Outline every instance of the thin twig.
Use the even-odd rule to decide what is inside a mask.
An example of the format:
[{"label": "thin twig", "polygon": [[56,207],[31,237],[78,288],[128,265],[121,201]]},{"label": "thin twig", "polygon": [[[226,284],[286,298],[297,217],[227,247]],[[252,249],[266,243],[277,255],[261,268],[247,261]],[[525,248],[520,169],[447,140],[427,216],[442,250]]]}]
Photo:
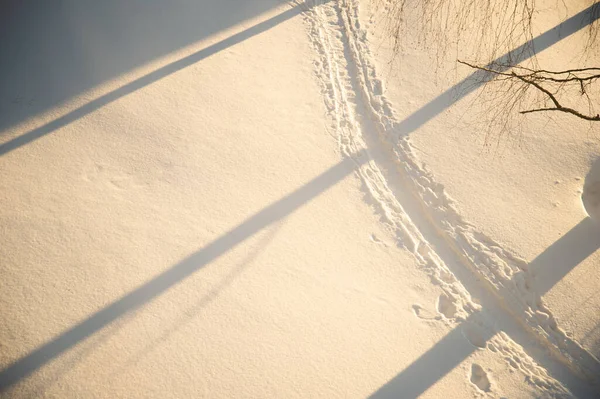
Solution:
[{"label": "thin twig", "polygon": [[566,107],[561,107],[559,108],[543,108],[520,111],[521,114],[534,113],[532,112],[554,111],[558,111],[567,113],[572,114],[576,116],[585,120],[592,121],[600,121],[600,113],[595,116],[589,116],[581,113],[573,109]]}]

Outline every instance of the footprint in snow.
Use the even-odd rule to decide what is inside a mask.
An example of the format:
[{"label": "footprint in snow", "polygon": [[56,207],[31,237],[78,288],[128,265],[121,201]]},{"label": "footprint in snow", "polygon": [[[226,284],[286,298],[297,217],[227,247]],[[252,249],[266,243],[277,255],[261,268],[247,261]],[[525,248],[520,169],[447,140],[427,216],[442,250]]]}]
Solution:
[{"label": "footprint in snow", "polygon": [[371,234],[370,236],[370,240],[375,243],[378,244],[382,245],[386,247],[387,247],[387,244],[376,236],[375,234]]},{"label": "footprint in snow", "polygon": [[423,320],[439,320],[442,318],[441,317],[435,314],[435,313],[424,308],[421,305],[417,304],[413,304],[412,307],[413,313],[419,318]]},{"label": "footprint in snow", "polygon": [[463,326],[462,330],[463,334],[468,341],[474,346],[478,348],[485,348],[487,344],[487,340],[485,336],[486,335],[483,329],[477,325],[472,323],[468,323]]},{"label": "footprint in snow", "polygon": [[470,381],[479,389],[485,392],[491,392],[491,383],[487,372],[479,365],[473,362],[471,369]]},{"label": "footprint in snow", "polygon": [[438,299],[437,304],[437,311],[448,319],[451,319],[455,317],[457,312],[457,307],[454,299],[449,297],[445,294],[441,294]]}]

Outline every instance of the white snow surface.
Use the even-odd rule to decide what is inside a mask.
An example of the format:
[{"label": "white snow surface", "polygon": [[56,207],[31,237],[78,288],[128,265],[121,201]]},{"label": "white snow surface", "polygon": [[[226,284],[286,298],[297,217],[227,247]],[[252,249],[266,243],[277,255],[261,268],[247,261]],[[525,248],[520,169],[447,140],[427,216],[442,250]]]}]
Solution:
[{"label": "white snow surface", "polygon": [[[450,62],[432,67],[435,50],[414,47],[394,58],[385,29],[386,1],[352,0],[309,1],[176,0],[167,2],[65,1],[58,7],[34,0],[11,4],[1,20],[0,147],[0,397],[13,398],[471,398],[596,398],[600,396],[600,227],[588,217],[597,206],[600,147],[595,129],[566,115],[549,125],[539,118],[528,118],[515,146],[510,141],[499,150],[485,150],[483,132],[470,119],[475,92],[459,100],[444,93],[472,72]],[[576,34],[546,50],[567,57]],[[558,23],[549,18],[541,33]]]}]

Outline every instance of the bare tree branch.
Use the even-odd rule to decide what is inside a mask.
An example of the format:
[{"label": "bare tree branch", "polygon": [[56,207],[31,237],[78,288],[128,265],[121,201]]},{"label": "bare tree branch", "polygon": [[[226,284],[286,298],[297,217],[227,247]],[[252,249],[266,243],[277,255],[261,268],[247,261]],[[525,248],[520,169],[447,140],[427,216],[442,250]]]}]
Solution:
[{"label": "bare tree branch", "polygon": [[559,108],[543,108],[520,111],[521,114],[534,113],[532,112],[554,111],[558,111],[572,114],[576,116],[585,120],[592,121],[600,121],[600,114],[593,116],[585,115],[577,111],[567,107],[563,107]]},{"label": "bare tree branch", "polygon": [[[468,66],[474,69],[480,70],[495,76],[502,76],[503,81],[513,79],[518,80],[529,86],[533,87],[544,94],[554,105],[554,107],[545,107],[519,111],[522,114],[550,111],[557,111],[567,113],[588,121],[600,121],[600,114],[592,115],[588,115],[569,107],[563,106],[552,92],[546,88],[542,86],[541,81],[550,81],[564,84],[577,81],[580,85],[582,94],[586,94],[584,85],[584,81],[600,78],[600,74],[582,78],[574,74],[579,71],[600,70],[600,68],[582,68],[577,70],[559,71],[534,70],[527,68],[516,66],[501,65],[502,69],[512,68],[511,72],[506,72],[494,69],[494,68],[476,65],[460,60],[456,60],[461,64]],[[568,74],[572,77],[563,79],[554,79],[539,75],[541,73],[551,73],[557,75]],[[529,74],[518,74],[514,69],[519,69],[531,71]]]},{"label": "bare tree branch", "polygon": [[[472,64],[462,61],[458,62],[478,70],[458,90],[470,91],[474,87],[481,87],[473,101],[478,103],[478,117],[466,118],[487,125],[487,135],[502,135],[521,127],[522,118],[517,115],[549,111],[567,113],[590,122],[600,121],[596,109],[600,103],[600,74],[600,66],[582,67],[578,65],[565,65],[570,69],[554,70],[540,67],[534,42],[536,20],[543,21],[543,15],[554,13],[565,22],[574,11],[569,9],[572,2],[561,0],[542,2],[534,0],[378,0],[386,15],[386,29],[392,41],[392,49],[394,56],[400,55],[404,46],[418,45],[433,49],[437,58],[436,74],[442,63],[460,58],[474,60]],[[588,37],[578,41],[572,62],[582,62],[587,56],[596,55],[600,25],[600,0],[584,0],[575,7],[588,6],[586,20],[580,26],[586,30]]]}]

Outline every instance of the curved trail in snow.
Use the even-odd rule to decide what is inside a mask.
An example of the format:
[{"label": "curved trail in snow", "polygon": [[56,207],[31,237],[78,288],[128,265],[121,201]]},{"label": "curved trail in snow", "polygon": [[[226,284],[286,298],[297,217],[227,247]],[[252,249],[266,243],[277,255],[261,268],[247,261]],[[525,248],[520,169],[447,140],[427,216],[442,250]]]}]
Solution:
[{"label": "curved trail in snow", "polygon": [[559,329],[553,316],[533,288],[535,276],[528,268],[528,264],[479,231],[460,216],[452,201],[421,163],[412,148],[408,136],[400,137],[395,133],[400,123],[395,117],[392,106],[385,96],[370,53],[366,30],[361,27],[358,11],[358,0],[333,0],[307,10],[304,14],[309,26],[310,39],[318,55],[315,65],[317,76],[321,81],[324,100],[332,120],[341,151],[348,157],[364,152],[370,157],[359,169],[360,178],[371,201],[401,245],[414,254],[420,266],[444,292],[442,306],[449,325],[456,326],[461,320],[463,331],[474,331],[484,347],[501,353],[508,362],[527,376],[532,384],[559,397],[592,395],[600,382],[600,363],[597,359]]}]

